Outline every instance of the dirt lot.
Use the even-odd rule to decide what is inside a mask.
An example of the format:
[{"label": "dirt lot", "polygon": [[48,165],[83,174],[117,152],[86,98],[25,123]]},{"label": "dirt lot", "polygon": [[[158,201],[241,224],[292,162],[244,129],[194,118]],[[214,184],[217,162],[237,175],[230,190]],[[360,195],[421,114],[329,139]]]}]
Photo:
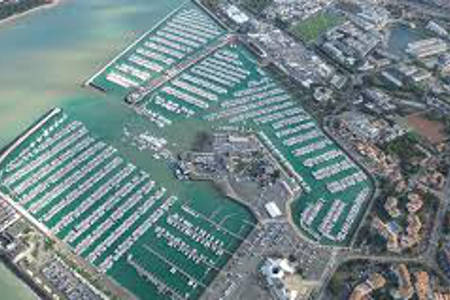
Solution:
[{"label": "dirt lot", "polygon": [[411,114],[407,118],[408,125],[423,137],[427,139],[433,144],[438,144],[446,140],[448,137],[444,132],[444,124],[438,121],[434,121],[426,119],[422,114]]}]

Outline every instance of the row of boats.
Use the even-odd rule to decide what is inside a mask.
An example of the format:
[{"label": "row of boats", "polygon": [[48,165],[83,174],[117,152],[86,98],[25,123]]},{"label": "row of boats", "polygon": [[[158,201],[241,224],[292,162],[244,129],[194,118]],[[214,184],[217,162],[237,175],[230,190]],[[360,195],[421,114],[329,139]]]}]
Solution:
[{"label": "row of boats", "polygon": [[[117,261],[151,228],[162,218],[178,199],[174,196],[169,197],[158,207],[148,215],[149,209],[153,206],[154,202],[160,199],[165,193],[159,190],[131,215],[104,240],[88,255],[88,260],[92,263],[97,264],[102,272],[107,272],[113,265]],[[120,244],[115,247],[110,247],[121,238],[126,237]],[[103,260],[99,259],[107,249],[109,252]],[[135,226],[138,220],[143,222],[132,230],[129,229]]]},{"label": "row of boats", "polygon": [[[144,44],[148,49],[140,47],[135,50],[138,55],[131,55],[129,58],[130,61],[135,62],[134,57],[143,59],[139,55],[148,59],[150,59],[152,64],[146,65],[142,65],[145,67],[156,72],[162,72],[162,67],[158,64],[157,64],[152,61],[156,61],[165,65],[170,66],[176,62],[175,58],[169,57],[165,55],[165,52],[160,53],[150,50],[158,50],[160,46],[156,44],[149,42],[145,42]],[[146,63],[150,61],[142,60]],[[140,65],[142,63],[137,63]]]},{"label": "row of boats", "polygon": [[[171,59],[175,61],[183,59],[189,52],[194,51],[190,48],[182,45],[165,39],[161,37],[157,36],[151,36],[143,45],[150,51],[154,53],[152,56],[158,55],[162,57],[166,57],[166,59]],[[154,57],[148,55],[144,55],[153,60],[162,61]],[[166,64],[171,66],[173,64]]]},{"label": "row of boats", "polygon": [[148,194],[153,188],[155,183],[149,180],[148,175],[143,178],[144,183],[131,197],[127,197],[125,201],[120,203],[119,206],[114,208],[110,213],[106,219],[96,226],[90,226],[89,229],[93,229],[89,234],[76,244],[75,251],[78,254],[83,254],[86,252],[90,252],[88,260],[93,262],[92,256],[96,258],[101,250],[101,245],[112,236],[115,236],[112,230],[113,234],[109,234],[107,239],[104,239],[102,243],[96,247],[94,251],[87,251],[90,246],[103,235],[109,231],[117,224],[126,224],[122,219],[128,211],[136,212],[138,207],[134,207],[145,198],[153,204],[154,202],[152,196]]},{"label": "row of boats", "polygon": [[196,264],[204,264],[215,265],[214,261],[209,257],[203,253],[199,252],[198,249],[185,242],[183,239],[170,232],[169,230],[165,228],[160,226],[156,226],[154,230],[155,234],[158,239],[163,239],[166,245],[178,251],[189,260]]},{"label": "row of boats", "polygon": [[279,88],[276,88],[268,90],[239,97],[236,97],[230,100],[223,101],[220,105],[222,108],[226,108],[228,109],[233,107],[245,105],[252,102],[271,97],[276,95],[283,94],[285,93],[283,89]]},{"label": "row of boats", "polygon": [[93,187],[101,180],[107,176],[114,170],[123,163],[123,159],[119,157],[114,157],[112,160],[99,170],[92,176],[88,178],[74,189],[55,205],[52,206],[50,210],[45,213],[41,219],[45,222],[49,221],[66,207],[71,206],[78,201],[80,197]]},{"label": "row of boats", "polygon": [[126,63],[120,63],[115,66],[115,68],[121,72],[121,73],[128,74],[140,80],[141,81],[146,81],[151,77],[150,73],[141,70],[137,68]]},{"label": "row of boats", "polygon": [[275,133],[275,135],[278,137],[276,138],[281,138],[287,136],[306,130],[316,127],[316,123],[312,121],[310,121],[296,126],[281,130]]},{"label": "row of boats", "polygon": [[[5,177],[2,181],[4,185],[11,186],[38,167],[40,166],[56,153],[69,146],[77,139],[88,133],[85,128],[80,128],[80,124],[72,122],[60,130],[57,130],[54,135],[50,135],[49,131],[44,131],[45,138],[43,139],[41,143],[32,143],[25,149],[11,162],[5,167]],[[52,146],[54,149],[48,151]],[[64,136],[66,138],[61,141]],[[59,143],[55,147],[55,143]],[[71,135],[67,137],[70,133]],[[38,139],[42,137],[39,136]]]},{"label": "row of boats", "polygon": [[[76,222],[69,232],[64,238],[65,241],[71,244],[75,244],[77,239],[83,235],[90,229],[97,226],[98,222],[108,215],[111,214],[116,206],[126,199],[131,197],[139,185],[146,181],[148,177],[146,173],[140,172],[141,173],[132,175],[131,180],[124,181],[120,186],[112,187],[109,191],[113,195],[108,196],[106,200],[85,218]],[[74,215],[67,218],[74,219],[78,214],[82,214],[84,210],[90,206],[89,201],[86,207],[81,208],[80,204],[80,210],[76,209]],[[58,232],[70,224],[65,224],[64,218],[60,221],[64,223],[51,229]],[[130,176],[128,168],[125,168],[124,174],[121,175],[126,177]],[[131,168],[131,172],[133,172],[135,168]]]},{"label": "row of boats", "polygon": [[312,172],[313,177],[317,180],[322,180],[336,175],[347,170],[351,169],[356,167],[355,164],[348,159],[343,159],[345,160],[339,161],[331,165],[324,167]]},{"label": "row of boats", "polygon": [[191,239],[209,249],[213,251],[217,256],[221,256],[224,252],[224,242],[213,235],[206,230],[198,226],[194,226],[194,225],[182,216],[177,213],[167,216],[167,223],[175,228]]},{"label": "row of boats", "polygon": [[[27,146],[20,150],[19,154],[8,163],[5,168],[5,172],[11,172],[27,163],[40,152],[47,149],[53,142],[53,141],[58,139],[74,128],[70,128],[69,131],[60,132],[51,138],[43,142],[49,135],[53,134],[54,131],[59,130],[61,125],[66,122],[67,118],[67,114],[63,114],[58,117],[54,117],[47,121],[49,125],[44,128],[42,128],[33,134],[36,136],[36,141],[30,142]],[[77,124],[72,124],[72,126],[77,126],[82,124],[78,121]]]},{"label": "row of boats", "polygon": [[[13,191],[18,194],[22,194],[34,186],[46,176],[58,168],[59,166],[64,164],[67,160],[71,159],[80,152],[84,150],[96,141],[90,137],[86,137],[86,132],[82,130],[78,132],[59,143],[49,151],[45,152],[42,156],[42,159],[37,158],[28,165],[26,172],[22,169],[11,177],[12,181],[6,179],[5,184],[11,186],[14,184]],[[53,159],[50,163],[46,163],[49,159]],[[37,169],[41,170],[38,172],[33,172]],[[22,178],[22,181],[17,181]],[[37,164],[33,162],[38,162]]]},{"label": "row of boats", "polygon": [[[81,169],[77,166],[65,166],[60,169],[62,176],[57,176],[60,174],[55,173],[46,180],[40,184],[46,192],[40,197],[34,198],[32,203],[28,208],[31,213],[36,214],[49,205],[57,198],[70,189],[71,190],[78,189],[74,187],[83,179],[87,178],[87,174],[91,172],[115,154],[117,150],[110,146],[108,146],[99,153],[91,153],[94,151],[89,151],[90,149],[82,153],[78,159],[74,160],[78,165],[80,161],[87,161]],[[94,175],[101,176],[100,171]],[[70,173],[68,177],[64,176]],[[62,177],[65,179],[61,181]]]},{"label": "row of boats", "polygon": [[171,84],[178,88],[188,91],[189,93],[197,95],[210,101],[218,101],[218,96],[215,94],[196,86],[189,83],[180,79],[176,79],[172,81],[171,80]]},{"label": "row of boats", "polygon": [[[245,121],[251,119],[258,123],[258,122],[262,123],[269,119],[276,118],[287,115],[292,114],[297,109],[293,106],[295,105],[293,101],[287,100],[287,95],[280,98],[273,100],[271,100],[280,104],[273,105],[266,107],[249,111],[238,115],[233,117],[228,121],[231,123],[236,123]],[[259,117],[262,115],[267,115],[263,117]]]},{"label": "row of boats", "polygon": [[189,94],[181,91],[173,86],[166,85],[160,90],[164,93],[175,98],[191,105],[197,107],[201,109],[206,109],[210,106],[207,102]]},{"label": "row of boats", "polygon": [[286,127],[308,121],[313,119],[310,116],[304,112],[304,110],[299,108],[299,109],[296,114],[289,116],[291,115],[286,115],[286,117],[276,121],[271,124],[272,129],[277,130],[279,130]]},{"label": "row of boats", "polygon": [[[127,164],[127,166],[123,168],[112,177],[104,183],[94,192],[76,208],[67,214],[62,218],[51,228],[53,232],[58,233],[78,218],[109,193],[115,192],[118,188],[124,179],[131,175],[136,168],[133,164]],[[87,224],[91,225],[90,220],[84,223],[78,223],[75,227],[78,234],[82,234],[82,229],[86,229],[88,228]],[[110,204],[114,202],[114,198],[110,197],[105,201]],[[74,233],[76,231],[71,231],[69,235]],[[100,212],[105,212],[104,207]],[[117,195],[116,199],[119,198],[120,199],[119,195]],[[93,215],[100,215],[98,213]]]},{"label": "row of boats", "polygon": [[333,143],[330,139],[324,138],[322,139],[317,141],[306,145],[291,151],[294,156],[299,157],[307,155],[326,148],[327,147],[328,147],[334,144]]},{"label": "row of boats", "polygon": [[187,73],[183,73],[180,77],[181,79],[185,81],[207,89],[215,93],[216,94],[225,94],[229,91],[227,89],[223,87],[213,83],[211,81],[203,79],[192,74]]},{"label": "row of boats", "polygon": [[341,192],[349,188],[354,186],[367,180],[367,175],[362,171],[358,171],[341,179],[327,183],[327,189],[332,193],[336,193]]},{"label": "row of boats", "polygon": [[[278,108],[274,105],[279,104],[291,103],[288,100],[291,98],[285,94],[281,94],[250,103],[234,107],[212,114],[207,117],[208,120],[227,119],[233,120],[235,118],[242,118],[247,119],[258,116],[266,112],[270,113],[272,110]],[[271,105],[275,106],[273,109]]]},{"label": "row of boats", "polygon": [[269,77],[263,77],[262,79],[249,81],[248,86],[247,88],[236,91],[233,94],[234,97],[239,98],[251,95],[252,94],[256,94],[277,88],[277,84]]},{"label": "row of boats", "polygon": [[155,124],[159,127],[162,128],[166,126],[170,126],[173,122],[172,120],[158,112],[153,109],[149,108],[147,105],[144,109],[140,110],[140,114],[141,113],[151,122]]},{"label": "row of boats", "polygon": [[283,145],[288,146],[286,147],[291,147],[295,145],[301,144],[311,140],[316,139],[320,137],[323,137],[323,132],[319,129],[316,127],[312,129],[294,136],[288,138],[282,141]]},{"label": "row of boats", "polygon": [[335,159],[344,155],[344,153],[340,150],[336,149],[332,149],[321,154],[307,159],[303,161],[303,165],[306,167],[311,168],[324,163]]}]

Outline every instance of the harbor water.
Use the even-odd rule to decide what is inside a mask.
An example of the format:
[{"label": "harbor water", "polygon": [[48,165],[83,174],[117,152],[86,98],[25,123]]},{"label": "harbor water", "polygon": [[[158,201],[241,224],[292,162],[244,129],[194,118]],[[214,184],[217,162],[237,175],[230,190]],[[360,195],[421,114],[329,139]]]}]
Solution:
[{"label": "harbor water", "polygon": [[36,295],[27,287],[4,265],[0,262],[0,291],[2,291],[1,299],[22,300],[33,300],[38,299]]}]

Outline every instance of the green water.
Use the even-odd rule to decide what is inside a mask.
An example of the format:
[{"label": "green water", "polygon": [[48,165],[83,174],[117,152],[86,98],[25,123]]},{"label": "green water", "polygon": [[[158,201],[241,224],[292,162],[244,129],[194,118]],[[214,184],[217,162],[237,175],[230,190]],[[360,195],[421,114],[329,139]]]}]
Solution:
[{"label": "green water", "polygon": [[[88,118],[95,114],[93,123],[105,127],[105,121],[125,120],[130,112],[120,105],[116,105],[104,96],[82,88],[81,84],[125,47],[172,10],[184,2],[180,0],[63,0],[60,5],[51,9],[40,10],[11,22],[0,24],[0,147],[4,147],[35,120],[52,107],[59,106],[75,112]],[[34,299],[34,294],[0,263],[0,289],[2,293],[2,299]],[[110,113],[105,113],[106,106]]]},{"label": "green water", "polygon": [[37,299],[37,296],[29,289],[8,269],[2,264],[0,264],[0,290],[2,294],[1,298],[11,300],[30,300]]}]

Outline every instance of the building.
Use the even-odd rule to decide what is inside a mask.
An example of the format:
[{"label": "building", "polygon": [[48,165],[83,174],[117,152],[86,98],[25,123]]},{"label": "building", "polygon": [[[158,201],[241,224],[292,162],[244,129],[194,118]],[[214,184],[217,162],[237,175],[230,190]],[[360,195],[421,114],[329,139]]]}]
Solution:
[{"label": "building", "polygon": [[392,267],[392,271],[396,274],[398,281],[398,288],[393,289],[391,290],[391,294],[394,299],[411,299],[414,294],[414,289],[411,280],[411,276],[407,267],[405,264],[399,264],[399,265]]},{"label": "building", "polygon": [[410,193],[408,196],[407,210],[411,213],[415,213],[421,209],[423,205],[423,201],[421,196],[419,194],[415,193]]},{"label": "building", "polygon": [[361,300],[368,299],[368,298],[373,291],[382,288],[386,284],[386,280],[381,274],[377,273],[372,273],[366,281],[356,286],[349,298],[349,300]]},{"label": "building", "polygon": [[385,202],[384,207],[385,209],[392,218],[396,218],[400,216],[401,214],[401,212],[398,207],[398,199],[395,197],[388,197]]},{"label": "building", "polygon": [[265,206],[267,212],[271,218],[275,218],[281,216],[282,214],[281,210],[279,208],[275,202],[273,200],[272,202],[268,202]]},{"label": "building", "polygon": [[249,20],[249,17],[238,8],[234,5],[230,5],[225,9],[225,13],[229,19],[238,25],[242,25],[246,24]]},{"label": "building", "polygon": [[387,242],[386,246],[388,251],[391,252],[397,253],[401,252],[401,249],[399,245],[399,238],[398,234],[399,230],[399,227],[395,225],[397,223],[393,222],[388,223],[390,224],[384,223],[379,217],[375,217],[372,221],[371,226],[383,237],[387,240]]},{"label": "building", "polygon": [[429,287],[430,281],[429,276],[427,272],[423,271],[419,271],[414,273],[416,294],[419,300],[425,300],[430,299],[429,294],[430,296],[430,285]]}]

